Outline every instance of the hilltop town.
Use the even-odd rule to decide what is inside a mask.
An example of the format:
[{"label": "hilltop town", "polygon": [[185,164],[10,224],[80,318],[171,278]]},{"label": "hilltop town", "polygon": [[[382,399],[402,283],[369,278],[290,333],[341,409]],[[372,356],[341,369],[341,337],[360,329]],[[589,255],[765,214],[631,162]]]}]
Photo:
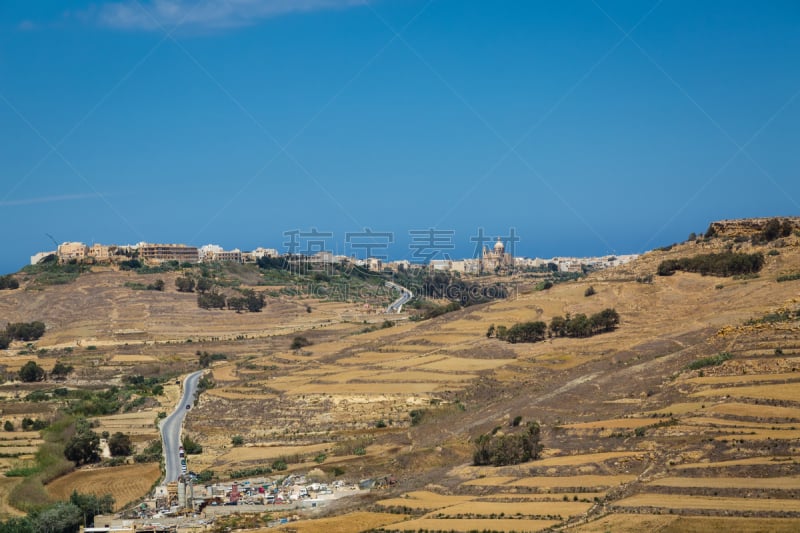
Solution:
[{"label": "hilltop town", "polygon": [[554,257],[549,259],[518,257],[507,251],[502,240],[499,236],[492,247],[484,246],[479,257],[463,259],[434,259],[424,262],[413,262],[405,259],[390,261],[380,257],[359,257],[339,255],[323,250],[312,253],[280,253],[277,249],[258,247],[249,252],[238,249],[224,250],[220,245],[210,244],[198,247],[181,244],[157,244],[141,242],[133,245],[105,245],[96,243],[89,245],[79,242],[65,242],[59,245],[56,250],[39,252],[30,257],[30,265],[36,265],[52,257],[63,263],[75,262],[90,264],[117,263],[135,258],[149,264],[159,264],[170,261],[188,264],[222,262],[253,264],[264,258],[275,259],[279,258],[323,266],[352,264],[376,272],[392,272],[424,269],[474,275],[493,273],[507,274],[514,271],[550,268],[555,271],[577,273],[608,268],[625,264],[637,258],[639,254],[611,255],[596,257]]}]

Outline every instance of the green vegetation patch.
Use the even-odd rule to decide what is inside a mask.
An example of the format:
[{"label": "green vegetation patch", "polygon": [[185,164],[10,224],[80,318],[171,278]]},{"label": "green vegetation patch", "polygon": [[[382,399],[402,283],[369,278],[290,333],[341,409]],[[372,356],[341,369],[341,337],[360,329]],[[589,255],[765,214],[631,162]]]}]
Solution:
[{"label": "green vegetation patch", "polygon": [[695,370],[711,366],[717,366],[734,357],[728,352],[722,352],[714,356],[711,356],[698,359],[690,363],[686,367],[687,370]]},{"label": "green vegetation patch", "polygon": [[730,252],[702,254],[696,256],[662,261],[658,266],[657,273],[661,276],[670,276],[677,271],[694,272],[703,275],[711,275],[725,277],[736,275],[754,274],[760,271],[764,264],[764,257],[762,253],[751,254]]}]

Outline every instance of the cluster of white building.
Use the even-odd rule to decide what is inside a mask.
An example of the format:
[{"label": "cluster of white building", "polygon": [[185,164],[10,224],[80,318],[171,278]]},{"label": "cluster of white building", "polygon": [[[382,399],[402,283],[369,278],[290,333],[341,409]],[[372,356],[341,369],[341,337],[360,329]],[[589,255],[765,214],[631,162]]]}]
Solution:
[{"label": "cluster of white building", "polygon": [[238,249],[224,250],[221,246],[210,244],[200,247],[189,246],[181,244],[157,244],[142,242],[132,245],[106,245],[95,243],[90,246],[80,242],[66,242],[59,245],[56,250],[40,252],[30,257],[31,264],[35,265],[50,256],[55,256],[60,263],[77,262],[108,262],[123,261],[133,257],[137,257],[147,263],[156,264],[167,261],[174,261],[194,263],[203,262],[226,261],[241,263],[253,263],[263,257],[276,257],[280,255],[277,250],[270,248],[257,248],[251,251],[242,251]]}]

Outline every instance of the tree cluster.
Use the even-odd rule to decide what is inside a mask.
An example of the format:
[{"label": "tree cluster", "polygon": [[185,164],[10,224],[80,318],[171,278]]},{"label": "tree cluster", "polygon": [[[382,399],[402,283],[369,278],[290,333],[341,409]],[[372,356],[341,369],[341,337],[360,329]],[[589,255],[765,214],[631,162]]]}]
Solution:
[{"label": "tree cluster", "polygon": [[755,244],[767,242],[771,242],[779,238],[791,235],[793,227],[789,220],[784,220],[782,223],[777,217],[769,220],[761,232],[753,236],[752,241]]},{"label": "tree cluster", "polygon": [[189,276],[183,276],[176,278],[175,283],[176,287],[179,292],[188,292],[186,293],[194,292],[195,286],[195,282],[193,278]]},{"label": "tree cluster", "polygon": [[291,346],[290,344],[290,349],[295,350],[299,350],[305,347],[312,345],[313,343],[304,336],[296,336],[293,340]]},{"label": "tree cluster", "polygon": [[226,305],[226,299],[224,295],[217,292],[213,292],[198,293],[197,303],[199,307],[205,309],[210,309],[214,308],[219,309],[224,309]]},{"label": "tree cluster", "polygon": [[188,435],[184,435],[182,439],[182,445],[186,454],[193,454],[191,455],[200,454],[203,452],[203,447],[199,443],[195,441]]},{"label": "tree cluster", "polygon": [[257,294],[251,290],[244,290],[241,297],[229,297],[227,300],[227,307],[239,313],[245,310],[252,312],[260,312],[263,308],[265,304],[265,299],[262,293]]},{"label": "tree cluster", "polygon": [[98,448],[100,442],[100,438],[91,428],[89,422],[85,419],[78,419],[75,423],[75,433],[65,445],[64,454],[67,459],[74,462],[78,465],[95,462],[99,460]]},{"label": "tree cluster", "polygon": [[546,336],[553,337],[587,337],[601,333],[612,331],[618,326],[620,318],[618,312],[611,307],[590,316],[583,314],[560,316],[553,317],[549,326],[544,321],[532,321],[514,324],[510,327],[491,325],[486,334],[487,338],[493,337],[512,343],[532,343],[544,340]]},{"label": "tree cluster", "polygon": [[19,282],[15,278],[10,275],[0,276],[0,290],[4,290],[9,289],[7,290],[15,289],[19,288]]},{"label": "tree cluster", "polygon": [[92,494],[81,494],[74,490],[68,502],[63,501],[50,504],[31,513],[27,516],[10,518],[5,521],[0,521],[0,531],[11,533],[77,533],[83,525],[89,526],[93,524],[95,516],[113,512],[114,498],[110,495],[99,496]]},{"label": "tree cluster", "polygon": [[52,369],[50,374],[52,379],[65,379],[67,375],[73,371],[74,367],[71,365],[66,364],[60,361],[57,361]]},{"label": "tree cluster", "polygon": [[540,425],[535,422],[529,422],[522,431],[506,434],[496,431],[481,435],[474,441],[475,449],[473,456],[473,461],[476,466],[485,465],[501,466],[518,464],[532,460],[538,459],[543,448],[540,442]]},{"label": "tree cluster", "polygon": [[588,316],[582,313],[572,316],[567,313],[566,317],[557,316],[552,319],[549,330],[552,337],[589,337],[600,333],[613,331],[618,326],[620,318],[618,312],[612,308],[608,308]]},{"label": "tree cluster", "polygon": [[121,432],[117,432],[110,436],[108,441],[109,451],[113,457],[117,457],[122,456],[122,457],[131,455],[133,448],[132,442],[130,436]]},{"label": "tree cluster", "polygon": [[44,323],[40,321],[26,323],[22,322],[18,323],[9,323],[6,327],[4,335],[13,340],[30,341],[39,339],[45,332],[46,327]]},{"label": "tree cluster", "polygon": [[725,277],[736,275],[758,273],[764,265],[764,257],[762,253],[755,253],[751,254],[732,252],[724,252],[722,253],[702,254],[690,257],[662,261],[658,266],[657,274],[661,276],[669,276],[678,271],[694,272],[703,275],[710,275]]},{"label": "tree cluster", "polygon": [[34,382],[43,381],[45,377],[45,370],[34,361],[29,361],[23,365],[18,372],[19,379],[24,382],[30,383]]},{"label": "tree cluster", "polygon": [[207,368],[215,361],[226,360],[228,355],[221,353],[210,353],[206,351],[202,352],[197,351],[198,358],[198,362],[201,368]]}]

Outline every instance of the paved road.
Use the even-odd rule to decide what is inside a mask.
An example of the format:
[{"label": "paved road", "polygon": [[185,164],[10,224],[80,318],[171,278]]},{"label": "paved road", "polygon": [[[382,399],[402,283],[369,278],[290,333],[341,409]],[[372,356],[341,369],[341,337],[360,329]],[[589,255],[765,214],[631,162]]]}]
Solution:
[{"label": "paved road", "polygon": [[165,464],[165,473],[164,484],[177,480],[181,473],[179,458],[180,436],[184,419],[188,411],[185,406],[193,404],[198,382],[204,371],[198,371],[191,374],[184,380],[183,395],[174,412],[162,421],[160,426]]},{"label": "paved road", "polygon": [[409,301],[413,296],[411,291],[393,282],[387,281],[385,285],[390,288],[400,291],[401,294],[400,297],[389,305],[386,310],[386,313],[400,313],[403,305]]}]

